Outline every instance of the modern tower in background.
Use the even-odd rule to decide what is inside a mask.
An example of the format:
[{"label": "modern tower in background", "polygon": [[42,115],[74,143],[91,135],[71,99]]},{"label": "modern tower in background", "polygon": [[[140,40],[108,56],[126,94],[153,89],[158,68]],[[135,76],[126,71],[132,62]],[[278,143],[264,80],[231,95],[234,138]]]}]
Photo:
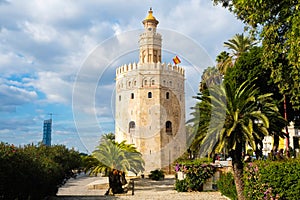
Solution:
[{"label": "modern tower in background", "polygon": [[42,143],[47,146],[51,146],[51,139],[52,123],[52,119],[47,119],[49,120],[44,120],[43,131],[43,139]]}]

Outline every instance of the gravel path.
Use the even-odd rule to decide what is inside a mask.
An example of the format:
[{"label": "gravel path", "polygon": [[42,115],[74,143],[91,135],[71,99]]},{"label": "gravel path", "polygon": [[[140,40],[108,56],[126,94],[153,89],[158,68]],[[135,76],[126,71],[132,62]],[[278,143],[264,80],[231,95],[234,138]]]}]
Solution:
[{"label": "gravel path", "polygon": [[174,190],[174,185],[175,181],[174,176],[168,176],[162,181],[153,181],[149,179],[134,179],[135,186],[134,195],[132,195],[130,191],[126,194],[111,196],[105,196],[104,194],[107,188],[99,189],[88,189],[88,185],[100,181],[101,183],[107,181],[102,177],[86,177],[85,176],[75,179],[71,179],[62,187],[59,190],[56,197],[51,198],[51,200],[82,200],[117,199],[145,200],[209,200],[227,200],[227,198],[223,196],[218,192],[195,192],[179,193]]}]

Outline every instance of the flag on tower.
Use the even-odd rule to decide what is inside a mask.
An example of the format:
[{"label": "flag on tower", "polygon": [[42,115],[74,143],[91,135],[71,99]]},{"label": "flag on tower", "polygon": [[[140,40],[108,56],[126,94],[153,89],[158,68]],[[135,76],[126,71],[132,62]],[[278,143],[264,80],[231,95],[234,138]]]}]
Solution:
[{"label": "flag on tower", "polygon": [[173,62],[176,64],[174,65],[181,63],[181,60],[177,57],[179,56],[175,56],[173,59]]}]

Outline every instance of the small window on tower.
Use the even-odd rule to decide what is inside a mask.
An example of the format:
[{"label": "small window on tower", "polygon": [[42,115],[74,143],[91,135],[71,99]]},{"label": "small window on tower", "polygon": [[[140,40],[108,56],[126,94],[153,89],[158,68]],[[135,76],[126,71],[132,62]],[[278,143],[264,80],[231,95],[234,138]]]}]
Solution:
[{"label": "small window on tower", "polygon": [[155,85],[155,80],[152,80],[152,83],[150,84]]},{"label": "small window on tower", "polygon": [[152,92],[148,92],[148,98],[152,98]]},{"label": "small window on tower", "polygon": [[119,101],[121,101],[121,95],[119,95]]},{"label": "small window on tower", "polygon": [[129,81],[128,84],[129,87],[131,87],[131,81]]},{"label": "small window on tower", "polygon": [[135,122],[134,121],[130,121],[129,126],[129,133],[133,133],[135,130]]},{"label": "small window on tower", "polygon": [[134,93],[131,93],[131,99],[134,99]]},{"label": "small window on tower", "polygon": [[169,99],[169,92],[166,92],[166,99]]},{"label": "small window on tower", "polygon": [[147,84],[147,80],[145,80],[144,83],[145,87]]},{"label": "small window on tower", "polygon": [[169,135],[173,134],[172,133],[172,122],[171,121],[167,121],[166,124],[166,133]]}]

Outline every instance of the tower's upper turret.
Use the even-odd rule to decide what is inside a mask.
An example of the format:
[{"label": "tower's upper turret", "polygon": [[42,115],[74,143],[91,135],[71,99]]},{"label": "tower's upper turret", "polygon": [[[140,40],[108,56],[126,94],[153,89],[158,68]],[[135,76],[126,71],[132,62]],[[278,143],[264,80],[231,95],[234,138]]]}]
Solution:
[{"label": "tower's upper turret", "polygon": [[156,29],[159,22],[153,15],[152,7],[148,12],[148,16],[142,21],[144,25],[144,33],[141,34],[140,37],[139,43],[140,47],[140,63],[154,63],[161,62],[161,35],[157,33],[156,34]]},{"label": "tower's upper turret", "polygon": [[148,15],[143,21],[143,22],[145,29],[149,28],[150,27],[156,29],[157,26],[159,22],[153,15],[153,12],[151,7],[149,11],[148,10]]}]

